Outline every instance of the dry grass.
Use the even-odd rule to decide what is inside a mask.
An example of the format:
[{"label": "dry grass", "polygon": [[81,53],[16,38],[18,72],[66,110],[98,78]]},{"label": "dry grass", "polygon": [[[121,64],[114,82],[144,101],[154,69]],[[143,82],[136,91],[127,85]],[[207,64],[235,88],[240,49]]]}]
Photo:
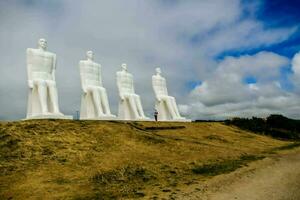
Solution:
[{"label": "dry grass", "polygon": [[0,122],[0,199],[103,199],[136,198],[144,196],[149,196],[158,191],[169,191],[197,179],[202,179],[206,176],[192,172],[194,167],[212,163],[238,159],[242,156],[253,155],[257,156],[290,143],[254,134],[218,123],[205,122],[201,123],[170,123],[136,122],[127,123],[121,122],[80,121],[58,120],[36,120],[34,121],[10,122]]}]

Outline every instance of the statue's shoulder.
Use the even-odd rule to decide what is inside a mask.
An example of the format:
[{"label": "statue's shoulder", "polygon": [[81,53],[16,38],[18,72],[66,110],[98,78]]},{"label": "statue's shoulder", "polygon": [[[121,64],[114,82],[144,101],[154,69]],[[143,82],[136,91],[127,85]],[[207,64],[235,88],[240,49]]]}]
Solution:
[{"label": "statue's shoulder", "polygon": [[101,68],[101,64],[94,62],[94,65],[98,67],[99,68]]},{"label": "statue's shoulder", "polygon": [[56,54],[52,52],[47,52],[49,51],[45,52],[48,53],[53,56],[56,56]]},{"label": "statue's shoulder", "polygon": [[27,52],[31,52],[35,50],[36,49],[31,48],[27,48],[26,51]]},{"label": "statue's shoulder", "polygon": [[84,65],[87,64],[87,60],[80,60],[79,63],[80,65]]},{"label": "statue's shoulder", "polygon": [[155,75],[152,76],[153,79],[157,80],[161,80],[165,79],[161,76],[155,74]]},{"label": "statue's shoulder", "polygon": [[52,52],[46,51],[44,52],[46,56],[52,57],[56,57],[56,54]]},{"label": "statue's shoulder", "polygon": [[122,75],[122,71],[117,71],[116,74],[118,75]]},{"label": "statue's shoulder", "polygon": [[29,54],[38,53],[38,49],[31,48],[27,48],[26,50],[27,54]]}]

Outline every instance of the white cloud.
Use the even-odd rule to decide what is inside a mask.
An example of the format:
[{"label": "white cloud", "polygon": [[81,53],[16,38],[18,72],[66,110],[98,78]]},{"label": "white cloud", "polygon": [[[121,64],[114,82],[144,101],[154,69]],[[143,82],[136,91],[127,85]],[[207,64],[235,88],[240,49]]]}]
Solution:
[{"label": "white cloud", "polygon": [[292,60],[292,66],[293,76],[292,74],[291,78],[294,84],[295,88],[294,92],[299,95],[300,95],[300,52],[296,53],[298,54],[295,54]]},{"label": "white cloud", "polygon": [[[220,119],[239,116],[243,117],[260,116],[265,117],[270,114],[275,113],[280,113],[291,117],[295,117],[299,118],[300,106],[299,102],[300,97],[293,93],[283,90],[279,82],[280,76],[280,68],[289,64],[289,60],[285,57],[269,52],[261,52],[254,55],[241,56],[236,58],[232,57],[228,57],[219,63],[218,67],[213,75],[192,91],[190,95],[190,105],[183,107],[185,112],[195,118],[205,118]],[[253,76],[257,79],[257,83],[248,84],[243,82],[243,78],[248,75]],[[298,54],[293,61],[293,69],[297,71],[297,64]]]},{"label": "white cloud", "polygon": [[[80,108],[80,86],[77,62],[84,57],[86,51],[92,49],[95,53],[95,59],[102,64],[104,85],[108,90],[112,111],[116,113],[118,99],[115,82],[115,72],[119,70],[121,62],[127,62],[129,70],[135,75],[136,90],[141,96],[145,110],[149,113],[153,111],[154,98],[151,86],[151,77],[156,66],[160,65],[168,81],[170,94],[176,97],[178,102],[188,104],[186,96],[190,90],[184,85],[191,80],[205,80],[202,87],[203,93],[207,93],[204,103],[213,105],[224,102],[233,102],[244,101],[257,93],[252,90],[262,90],[264,85],[257,84],[247,88],[239,82],[242,75],[253,74],[262,82],[274,81],[278,75],[277,69],[272,63],[283,63],[287,62],[285,58],[268,53],[263,53],[256,56],[267,58],[264,62],[257,58],[268,73],[259,74],[260,69],[255,60],[249,58],[254,65],[249,65],[246,57],[241,58],[238,62],[243,63],[243,70],[238,73],[221,73],[214,57],[225,51],[232,50],[248,49],[271,45],[287,39],[295,31],[295,27],[287,28],[266,28],[261,21],[255,19],[256,6],[251,7],[252,14],[244,17],[245,6],[241,0],[214,0],[168,1],[169,3],[160,0],[146,1],[135,0],[87,1],[59,0],[47,1],[43,0],[23,1],[13,0],[9,1],[0,1],[0,89],[1,93],[0,104],[0,119],[17,119],[25,116],[27,95],[25,58],[25,48],[34,47],[39,37],[44,37],[48,40],[49,50],[58,54],[57,83],[62,111],[68,114],[73,114]],[[243,89],[234,93],[239,98],[235,98],[223,92],[237,85]],[[212,82],[210,76],[216,76],[225,80],[230,79],[227,86],[220,81]],[[214,95],[218,93],[223,94],[222,99]],[[233,58],[227,58],[226,62]]]}]

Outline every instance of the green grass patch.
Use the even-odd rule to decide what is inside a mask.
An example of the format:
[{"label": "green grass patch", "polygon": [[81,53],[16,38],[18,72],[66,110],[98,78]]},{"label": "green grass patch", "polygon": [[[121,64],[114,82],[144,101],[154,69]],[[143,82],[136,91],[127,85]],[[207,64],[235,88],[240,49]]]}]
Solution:
[{"label": "green grass patch", "polygon": [[207,164],[204,164],[199,166],[195,166],[192,168],[192,172],[196,174],[199,174],[207,176],[213,176],[221,174],[228,173],[234,171],[239,168],[246,165],[248,163],[257,160],[263,159],[264,157],[265,156],[246,155],[242,155],[239,159],[233,160],[225,160],[220,162],[216,162]]}]

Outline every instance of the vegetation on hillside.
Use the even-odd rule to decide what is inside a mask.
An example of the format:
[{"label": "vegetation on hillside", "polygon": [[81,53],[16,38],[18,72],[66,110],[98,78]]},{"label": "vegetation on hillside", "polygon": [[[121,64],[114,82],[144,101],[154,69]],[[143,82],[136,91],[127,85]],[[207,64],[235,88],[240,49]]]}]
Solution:
[{"label": "vegetation on hillside", "polygon": [[228,125],[234,125],[242,129],[251,131],[257,133],[267,135],[269,135],[276,138],[283,139],[296,140],[300,140],[300,120],[298,120],[290,119],[284,116],[280,115],[271,115],[265,119],[263,118],[252,117],[251,119],[243,118],[235,118],[231,120],[227,120],[224,122]]}]

